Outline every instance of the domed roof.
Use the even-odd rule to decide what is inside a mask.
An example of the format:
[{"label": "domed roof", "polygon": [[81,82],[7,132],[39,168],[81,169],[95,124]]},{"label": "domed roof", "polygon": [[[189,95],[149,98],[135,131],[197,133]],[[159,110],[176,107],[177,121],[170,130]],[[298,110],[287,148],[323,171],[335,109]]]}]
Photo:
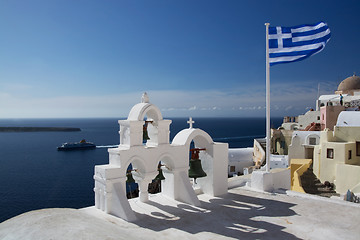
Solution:
[{"label": "domed roof", "polygon": [[338,87],[338,91],[347,91],[351,90],[360,89],[360,77],[354,74],[354,75],[345,79],[340,83]]}]

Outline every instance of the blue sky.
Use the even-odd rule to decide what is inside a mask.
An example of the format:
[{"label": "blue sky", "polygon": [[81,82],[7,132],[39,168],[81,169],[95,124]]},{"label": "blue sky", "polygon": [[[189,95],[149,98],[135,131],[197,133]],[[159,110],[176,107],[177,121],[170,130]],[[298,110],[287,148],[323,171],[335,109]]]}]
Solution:
[{"label": "blue sky", "polygon": [[165,117],[265,117],[265,22],[270,22],[272,26],[290,26],[327,21],[333,36],[322,53],[300,62],[271,66],[271,116],[279,116],[303,114],[310,108],[314,108],[320,83],[320,94],[332,94],[341,81],[355,72],[360,76],[360,36],[360,1],[230,1],[220,0],[145,1],[127,0],[108,1],[78,0],[34,0],[30,1],[0,0],[0,118],[115,117],[126,117],[132,106],[140,101],[142,92],[147,91],[151,102],[158,106]]}]

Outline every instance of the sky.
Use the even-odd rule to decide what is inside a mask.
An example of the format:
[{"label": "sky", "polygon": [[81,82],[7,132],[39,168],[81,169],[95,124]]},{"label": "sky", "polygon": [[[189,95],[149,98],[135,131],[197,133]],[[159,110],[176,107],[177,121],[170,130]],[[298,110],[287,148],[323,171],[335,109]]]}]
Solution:
[{"label": "sky", "polygon": [[322,52],[303,61],[272,66],[270,71],[271,91],[271,117],[296,116],[314,107],[318,94],[333,94],[340,82],[355,73],[360,76],[360,1],[316,1],[192,0],[108,0],[104,1],[86,0],[0,0],[0,118],[56,118],[127,117],[131,107],[140,101],[143,92],[147,92],[152,103],[159,107],[164,117],[265,117],[265,23],[269,22],[271,26],[293,26],[323,21],[328,23],[332,37]]}]

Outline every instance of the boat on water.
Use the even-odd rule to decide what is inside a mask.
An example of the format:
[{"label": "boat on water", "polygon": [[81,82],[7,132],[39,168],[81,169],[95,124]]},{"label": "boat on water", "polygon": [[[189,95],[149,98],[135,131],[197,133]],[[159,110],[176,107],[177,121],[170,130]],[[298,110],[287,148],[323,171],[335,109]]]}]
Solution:
[{"label": "boat on water", "polygon": [[59,147],[56,149],[61,150],[77,150],[88,149],[92,149],[96,148],[96,145],[94,143],[90,142],[88,142],[84,139],[79,142],[73,143],[64,143]]}]

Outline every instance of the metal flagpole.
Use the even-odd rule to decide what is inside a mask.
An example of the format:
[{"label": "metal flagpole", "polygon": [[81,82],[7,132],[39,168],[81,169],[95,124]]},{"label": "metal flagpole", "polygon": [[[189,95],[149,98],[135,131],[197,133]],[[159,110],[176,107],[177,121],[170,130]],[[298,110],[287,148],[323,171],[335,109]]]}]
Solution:
[{"label": "metal flagpole", "polygon": [[270,23],[265,23],[266,29],[266,171],[269,172],[270,168],[270,139],[271,135],[270,124],[270,73],[269,52],[269,27]]}]

